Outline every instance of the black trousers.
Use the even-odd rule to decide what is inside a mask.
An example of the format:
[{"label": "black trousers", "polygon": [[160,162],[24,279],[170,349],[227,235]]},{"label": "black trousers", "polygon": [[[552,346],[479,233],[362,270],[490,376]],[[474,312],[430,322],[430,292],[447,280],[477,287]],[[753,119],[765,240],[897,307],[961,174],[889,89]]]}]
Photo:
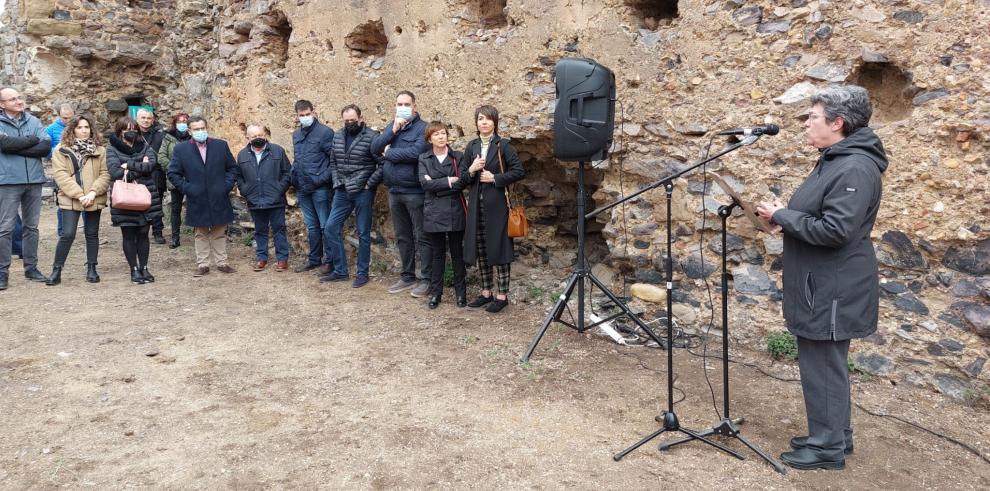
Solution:
[{"label": "black trousers", "polygon": [[150,251],[149,226],[145,225],[143,226],[121,226],[122,240],[122,245],[126,260],[131,268],[147,266]]},{"label": "black trousers", "polygon": [[83,219],[87,259],[87,263],[95,265],[97,263],[99,248],[99,229],[101,214],[100,210],[86,212],[62,209],[63,223],[63,231],[57,243],[53,265],[63,267],[76,236],[80,215]]},{"label": "black trousers", "polygon": [[463,257],[463,231],[455,231],[453,232],[429,232],[425,233],[431,245],[432,259],[430,286],[431,295],[442,296],[443,288],[443,280],[445,269],[445,260],[449,249],[454,275],[454,289],[457,296],[462,297],[466,296],[466,269]]},{"label": "black trousers", "polygon": [[842,460],[843,452],[847,445],[852,445],[850,386],[848,372],[848,357],[849,341],[811,340],[797,336],[800,375],[809,431],[808,446],[832,460]]},{"label": "black trousers", "polygon": [[170,208],[171,230],[171,235],[173,240],[178,241],[180,236],[181,214],[184,196],[177,188],[170,190],[171,201]]}]

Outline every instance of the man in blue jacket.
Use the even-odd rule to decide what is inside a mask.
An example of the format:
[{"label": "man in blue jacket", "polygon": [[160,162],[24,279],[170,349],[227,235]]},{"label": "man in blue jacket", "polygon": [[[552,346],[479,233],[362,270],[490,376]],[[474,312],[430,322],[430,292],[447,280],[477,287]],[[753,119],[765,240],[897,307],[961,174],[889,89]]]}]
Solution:
[{"label": "man in blue jacket", "polygon": [[[50,138],[51,142],[51,150],[46,158],[51,159],[54,151],[60,142],[62,134],[69,121],[74,115],[74,110],[71,105],[66,103],[59,106],[58,116],[53,123],[46,127],[46,131]],[[57,224],[57,234],[60,238],[63,232],[62,221],[62,217],[61,208],[56,208]]]},{"label": "man in blue jacket", "polygon": [[217,270],[224,273],[235,273],[234,269],[228,263],[226,248],[226,226],[235,220],[229,196],[236,182],[237,164],[226,142],[219,139],[209,138],[205,119],[199,116],[192,116],[188,122],[192,139],[175,146],[166,177],[186,197],[186,224],[194,228],[194,246],[197,264],[194,277],[202,276],[210,272],[211,255],[215,260]]},{"label": "man in blue jacket", "polygon": [[332,129],[320,122],[317,118],[314,105],[309,100],[299,100],[294,104],[299,126],[293,133],[293,147],[294,159],[290,176],[291,183],[295,188],[299,206],[302,211],[308,234],[309,253],[307,262],[295,268],[297,273],[320,268],[320,274],[330,274],[332,258],[323,240],[323,231],[330,215],[333,192],[332,186],[325,180],[331,176],[329,172],[334,133]]},{"label": "man in blue jacket", "polygon": [[46,180],[41,159],[50,153],[51,141],[40,120],[25,111],[25,103],[21,95],[13,88],[1,88],[0,93],[0,291],[8,288],[8,277],[12,248],[12,237],[18,210],[22,211],[23,229],[22,257],[25,277],[31,281],[44,282],[48,279],[37,269],[38,229],[42,200],[42,185]]},{"label": "man in blue jacket", "polygon": [[248,143],[237,155],[237,183],[240,194],[246,200],[255,225],[254,237],[256,245],[256,261],[253,271],[262,271],[267,267],[269,256],[268,244],[269,232],[274,238],[276,257],[276,272],[285,271],[288,267],[289,245],[287,240],[285,219],[286,193],[289,187],[290,164],[283,148],[276,144],[269,142],[269,133],[266,127],[256,124],[247,125],[245,132]]},{"label": "man in blue jacket", "polygon": [[[415,95],[408,90],[397,93],[395,119],[386,125],[385,131],[372,142],[372,153],[381,156],[383,163],[381,174],[389,191],[389,207],[402,265],[401,278],[387,290],[391,294],[410,289],[413,297],[424,297],[428,294],[431,271],[431,247],[423,232],[423,216],[424,194],[417,175],[419,155],[431,149],[425,138],[426,122],[421,120],[416,109]],[[371,184],[377,185],[381,178],[378,173],[372,177]],[[420,266],[418,275],[416,271],[416,260],[417,254]]]}]

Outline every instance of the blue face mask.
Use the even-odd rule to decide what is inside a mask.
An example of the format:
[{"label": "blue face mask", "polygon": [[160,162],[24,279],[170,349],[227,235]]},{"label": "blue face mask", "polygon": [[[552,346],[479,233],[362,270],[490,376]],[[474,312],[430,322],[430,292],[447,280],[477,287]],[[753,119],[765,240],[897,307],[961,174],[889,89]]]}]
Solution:
[{"label": "blue face mask", "polygon": [[176,123],[175,128],[178,133],[186,133],[188,130],[188,124],[186,123]]},{"label": "blue face mask", "polygon": [[307,127],[311,126],[314,122],[315,120],[314,116],[310,115],[306,116],[299,116],[299,122],[302,127]]},{"label": "blue face mask", "polygon": [[402,106],[396,108],[396,118],[401,118],[407,120],[411,119],[413,112],[411,107]]},{"label": "blue face mask", "polygon": [[192,136],[194,140],[200,143],[205,143],[208,138],[208,133],[205,129],[203,130],[196,130],[192,132]]}]

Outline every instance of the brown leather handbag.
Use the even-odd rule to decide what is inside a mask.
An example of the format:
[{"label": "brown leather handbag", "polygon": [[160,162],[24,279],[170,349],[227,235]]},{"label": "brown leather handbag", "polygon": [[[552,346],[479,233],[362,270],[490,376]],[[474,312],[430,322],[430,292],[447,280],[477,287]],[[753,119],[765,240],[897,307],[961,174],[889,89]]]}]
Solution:
[{"label": "brown leather handbag", "polygon": [[[528,221],[525,215],[525,210],[523,205],[512,207],[509,198],[509,189],[506,185],[506,201],[508,212],[507,234],[511,238],[527,237],[529,230],[529,226]],[[505,173],[504,163],[502,153],[502,145],[499,141],[497,152],[501,173]]]}]

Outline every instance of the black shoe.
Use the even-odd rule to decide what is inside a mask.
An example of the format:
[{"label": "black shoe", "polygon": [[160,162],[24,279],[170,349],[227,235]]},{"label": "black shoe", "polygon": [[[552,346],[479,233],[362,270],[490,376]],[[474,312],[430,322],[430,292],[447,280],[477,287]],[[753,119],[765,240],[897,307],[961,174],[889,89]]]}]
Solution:
[{"label": "black shoe", "polygon": [[819,453],[807,447],[789,452],[785,452],[780,455],[780,459],[787,465],[796,469],[803,470],[825,469],[832,470],[840,470],[845,468],[844,459],[840,457],[838,460],[828,460],[819,455]]},{"label": "black shoe", "polygon": [[24,275],[28,280],[38,282],[47,282],[48,278],[43,274],[35,267],[32,267],[24,271]]},{"label": "black shoe", "polygon": [[4,274],[0,274],[0,291],[5,290],[8,288],[8,276],[5,272]]},{"label": "black shoe", "polygon": [[160,233],[157,233],[153,234],[153,239],[156,244],[160,244],[161,245],[166,244],[166,240],[164,239],[163,234],[159,232]]},{"label": "black shoe", "polygon": [[86,263],[87,270],[86,277],[86,281],[90,283],[99,283],[101,279],[96,270],[96,263]]},{"label": "black shoe", "polygon": [[61,274],[63,267],[57,265],[53,265],[52,272],[45,283],[46,285],[51,286],[57,285],[61,283]]},{"label": "black shoe", "polygon": [[151,283],[155,282],[155,278],[150,272],[147,266],[144,266],[140,271],[146,283]]},{"label": "black shoe", "polygon": [[485,310],[490,313],[498,313],[509,304],[507,299],[497,299],[497,298],[487,306]]},{"label": "black shoe", "polygon": [[145,284],[146,282],[144,278],[143,274],[140,268],[134,267],[131,271],[131,282],[138,284]]},{"label": "black shoe", "polygon": [[457,307],[462,308],[467,306],[468,304],[465,296],[458,296],[456,302]]},{"label": "black shoe", "polygon": [[174,249],[180,247],[180,242],[179,238],[174,236],[171,240],[169,247],[170,249]]},{"label": "black shoe", "polygon": [[306,264],[298,266],[294,269],[294,272],[297,273],[307,272],[320,267],[320,264],[313,264],[309,263],[311,264]]},{"label": "black shoe", "polygon": [[484,296],[479,296],[474,300],[466,305],[471,308],[476,308],[481,307],[487,304],[492,301],[493,297],[491,296],[486,297]]},{"label": "black shoe", "polygon": [[[790,444],[791,448],[795,450],[799,450],[807,447],[807,436],[803,436],[801,437],[795,437],[790,440]],[[854,447],[852,442],[847,442],[844,451],[844,455],[851,455],[854,451]]]},{"label": "black shoe", "polygon": [[439,305],[441,302],[441,296],[437,295],[434,295],[430,297],[429,304],[428,304],[430,309],[436,309]]},{"label": "black shoe", "polygon": [[350,277],[347,275],[340,275],[336,272],[332,272],[324,276],[320,276],[319,283],[340,282],[347,281]]}]

